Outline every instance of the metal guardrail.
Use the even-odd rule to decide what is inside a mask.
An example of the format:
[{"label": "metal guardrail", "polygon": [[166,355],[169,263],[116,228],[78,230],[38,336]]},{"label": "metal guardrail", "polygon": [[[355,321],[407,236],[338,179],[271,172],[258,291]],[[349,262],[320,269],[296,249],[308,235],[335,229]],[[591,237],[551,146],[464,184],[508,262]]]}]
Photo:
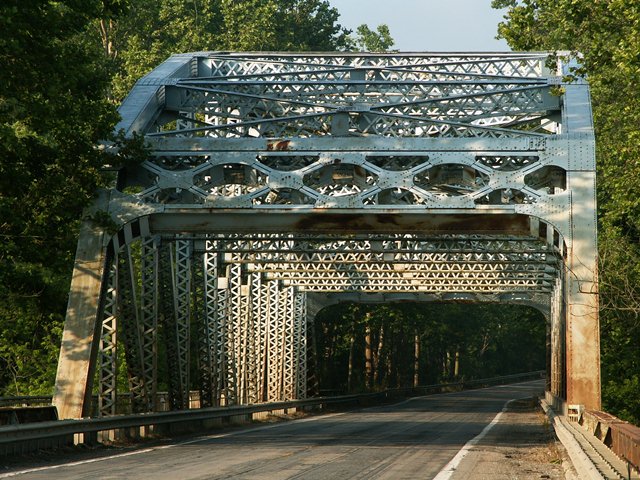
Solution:
[{"label": "metal guardrail", "polygon": [[19,454],[45,449],[52,449],[75,444],[96,444],[99,440],[104,441],[123,438],[135,439],[153,434],[158,435],[181,433],[189,431],[206,430],[225,423],[243,423],[272,413],[286,413],[293,410],[324,410],[336,407],[362,406],[387,402],[401,398],[478,387],[511,383],[539,378],[545,375],[543,371],[534,372],[461,382],[386,390],[381,392],[324,397],[251,405],[204,408],[187,410],[71,420],[51,421],[0,427],[0,455]]},{"label": "metal guardrail", "polygon": [[[52,404],[52,396],[16,396],[14,397],[0,397],[0,408],[13,407],[25,407],[48,406]],[[130,414],[132,409],[131,394],[127,392],[118,394],[116,405],[116,410],[117,414]],[[168,392],[157,392],[155,396],[155,400],[154,404],[160,408],[157,411],[169,411],[169,396]],[[189,402],[190,408],[200,408],[200,391],[189,391]],[[89,416],[94,417],[98,416],[98,400],[97,395],[92,395],[92,412]]]},{"label": "metal guardrail", "polygon": [[0,397],[0,407],[29,406],[44,406],[51,405],[52,397],[50,396],[17,396],[13,397]]},{"label": "metal guardrail", "polygon": [[640,428],[607,413],[599,411],[586,410],[581,412],[576,422],[586,429],[590,433],[599,440],[621,459],[626,462],[628,466],[634,468],[636,472],[640,472]]}]

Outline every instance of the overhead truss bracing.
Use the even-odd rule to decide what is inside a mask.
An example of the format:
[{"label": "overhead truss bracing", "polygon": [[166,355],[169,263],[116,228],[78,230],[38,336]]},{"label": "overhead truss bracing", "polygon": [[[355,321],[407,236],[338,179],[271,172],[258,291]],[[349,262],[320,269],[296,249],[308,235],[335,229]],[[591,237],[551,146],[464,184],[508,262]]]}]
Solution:
[{"label": "overhead truss bracing", "polygon": [[[99,208],[107,211],[119,230],[114,236],[88,227],[79,245],[93,244],[101,273],[93,288],[101,301],[81,319],[68,318],[70,336],[72,322],[97,323],[93,331],[100,333],[100,414],[115,413],[118,348],[125,348],[134,410],[159,409],[158,384],[168,385],[170,408],[194,407],[193,390],[199,390],[200,406],[302,398],[307,390],[307,327],[320,307],[338,301],[502,301],[533,305],[548,316],[554,341],[574,341],[565,357],[554,352],[552,394],[594,406],[599,400],[599,377],[593,374],[597,350],[587,347],[589,357],[578,355],[597,323],[594,144],[587,84],[582,80],[564,83],[572,61],[542,53],[468,54],[285,54],[200,52],[173,56],[138,82],[120,108],[122,120],[116,129],[144,135],[150,158],[120,170],[117,184]],[[66,388],[64,339],[58,381],[60,404],[69,405],[84,387]],[[87,352],[88,383],[96,360]]]}]

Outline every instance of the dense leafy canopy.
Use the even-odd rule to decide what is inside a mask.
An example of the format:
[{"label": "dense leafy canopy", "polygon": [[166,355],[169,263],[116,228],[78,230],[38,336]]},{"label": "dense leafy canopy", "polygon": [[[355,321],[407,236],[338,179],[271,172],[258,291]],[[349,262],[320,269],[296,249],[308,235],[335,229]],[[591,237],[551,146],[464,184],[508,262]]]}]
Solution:
[{"label": "dense leafy canopy", "polygon": [[116,20],[109,18],[96,21],[96,29],[99,33],[103,49],[111,59],[114,72],[114,97],[120,99],[128,92],[136,80],[176,52],[207,51],[332,51],[350,47],[348,31],[337,23],[339,12],[325,0],[249,0],[240,2],[233,0],[130,0],[129,12]]},{"label": "dense leafy canopy", "polygon": [[[107,138],[117,117],[114,107],[102,95],[109,81],[105,64],[97,53],[82,40],[89,23],[103,8],[98,1],[73,1],[5,0],[0,5],[0,162],[0,384],[14,393],[50,390],[59,341],[59,332],[67,294],[72,255],[77,237],[75,227],[82,209],[103,181],[99,173],[101,154],[95,147],[99,139]],[[34,360],[34,351],[40,352]]]},{"label": "dense leafy canopy", "polygon": [[320,390],[341,391],[359,391],[386,388],[404,387],[480,378],[545,369],[546,322],[540,313],[530,308],[512,305],[501,306],[498,310],[495,305],[414,303],[400,303],[385,305],[348,305],[340,304],[328,307],[318,314],[315,325],[315,340],[318,353],[318,381]]},{"label": "dense leafy canopy", "polygon": [[505,20],[499,27],[499,33],[516,50],[565,50],[580,52],[582,68],[579,74],[587,74],[590,83],[597,143],[598,192],[600,227],[601,317],[603,392],[604,409],[640,424],[640,261],[640,134],[640,7],[640,3],[621,0],[493,0],[493,7],[508,8]]}]

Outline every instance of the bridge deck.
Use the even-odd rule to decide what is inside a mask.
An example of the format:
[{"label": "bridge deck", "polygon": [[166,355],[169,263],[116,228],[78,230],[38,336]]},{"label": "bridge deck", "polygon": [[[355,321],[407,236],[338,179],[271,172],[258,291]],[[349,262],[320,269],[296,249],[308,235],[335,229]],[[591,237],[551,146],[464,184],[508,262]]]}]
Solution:
[{"label": "bridge deck", "polygon": [[[141,478],[184,479],[206,478],[271,479],[302,478],[306,479],[349,478],[386,479],[449,478],[446,468],[465,445],[484,431],[511,399],[530,398],[541,393],[544,383],[537,382],[410,399],[395,405],[376,407],[352,412],[324,415],[223,433],[127,451],[110,457],[76,461],[69,459],[68,464],[29,473],[29,478],[131,478],[132,472]],[[545,475],[558,479],[563,478],[561,465],[550,463],[558,453],[541,416],[519,410],[501,416],[498,423],[480,439],[466,459],[456,463],[456,471],[470,472],[479,465],[473,451],[491,452],[502,457],[500,467],[494,469],[492,479],[509,478],[515,473]],[[487,478],[479,469],[474,476],[461,476],[455,472],[452,478],[479,479]]]}]

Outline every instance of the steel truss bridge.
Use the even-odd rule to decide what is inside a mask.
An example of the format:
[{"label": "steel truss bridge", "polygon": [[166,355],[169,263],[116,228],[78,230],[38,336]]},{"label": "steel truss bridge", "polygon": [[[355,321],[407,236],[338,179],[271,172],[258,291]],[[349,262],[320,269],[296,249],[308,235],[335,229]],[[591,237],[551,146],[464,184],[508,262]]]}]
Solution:
[{"label": "steel truss bridge", "polygon": [[320,308],[339,302],[457,301],[518,303],[537,307],[547,318],[551,378],[549,393],[572,404],[600,407],[598,302],[597,293],[594,140],[588,86],[583,80],[563,81],[571,62],[539,53],[461,54],[289,54],[199,52],[172,56],[136,84],[121,107],[120,131],[144,135],[151,156],[143,163],[120,169],[115,187],[102,194],[81,230],[53,400],[63,419],[88,415],[93,382],[98,381],[99,415],[113,415],[117,398],[118,342],[124,347],[134,412],[153,411],[159,382],[168,382],[172,409],[189,408],[189,390],[200,389],[202,407],[304,398],[307,393],[308,328]]}]

